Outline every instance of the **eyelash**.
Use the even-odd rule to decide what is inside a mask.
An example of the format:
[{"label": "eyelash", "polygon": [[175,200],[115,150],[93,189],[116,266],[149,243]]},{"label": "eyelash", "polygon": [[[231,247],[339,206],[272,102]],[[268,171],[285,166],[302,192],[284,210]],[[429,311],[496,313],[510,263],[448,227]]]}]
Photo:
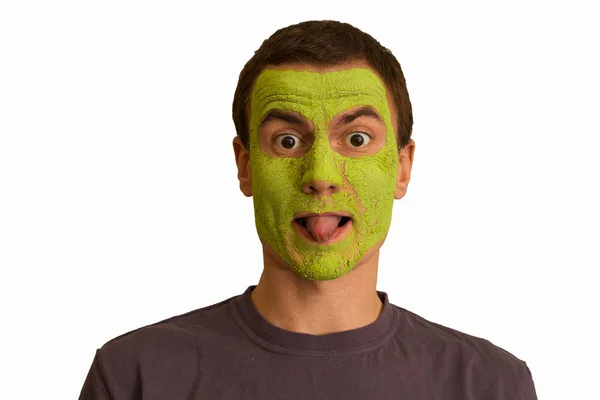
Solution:
[{"label": "eyelash", "polygon": [[343,137],[346,142],[353,134],[363,134],[367,136],[369,138],[366,144],[362,146],[357,147],[355,146],[350,146],[357,149],[358,149],[366,147],[370,144],[373,139],[373,135],[367,132],[357,130],[353,130]]},{"label": "eyelash", "polygon": [[[292,150],[296,150],[297,148],[303,141],[301,138],[296,135],[291,133],[283,133],[277,135],[273,137],[273,141],[276,146],[281,149],[289,151]],[[350,137],[354,134],[364,134],[369,138],[366,144],[362,146],[356,146],[348,145],[351,147],[357,149],[367,147],[369,143],[373,140],[373,135],[367,132],[354,130],[344,136],[343,140],[347,141],[349,137]],[[297,142],[295,148],[287,149],[282,146],[278,144],[280,138],[288,137],[286,136],[290,136],[295,138]]]},{"label": "eyelash", "polygon": [[290,133],[282,133],[284,134],[279,134],[273,137],[273,141],[278,148],[285,150],[294,150],[298,147],[297,146],[291,149],[286,149],[278,144],[278,139],[281,138],[289,136],[294,137],[296,140],[298,146],[302,141],[298,136]]}]

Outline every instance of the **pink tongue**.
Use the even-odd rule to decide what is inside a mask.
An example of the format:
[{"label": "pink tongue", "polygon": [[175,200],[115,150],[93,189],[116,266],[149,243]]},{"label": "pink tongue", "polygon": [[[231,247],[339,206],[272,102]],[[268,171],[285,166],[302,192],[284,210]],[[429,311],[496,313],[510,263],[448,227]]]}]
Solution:
[{"label": "pink tongue", "polygon": [[307,229],[311,235],[316,241],[323,242],[327,241],[334,233],[341,219],[341,216],[314,216],[312,217],[306,217],[306,221]]}]

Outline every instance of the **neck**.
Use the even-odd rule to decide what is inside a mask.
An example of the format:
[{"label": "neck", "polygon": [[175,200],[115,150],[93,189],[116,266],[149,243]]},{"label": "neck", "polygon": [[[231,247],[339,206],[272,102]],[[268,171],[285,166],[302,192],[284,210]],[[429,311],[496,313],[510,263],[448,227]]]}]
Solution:
[{"label": "neck", "polygon": [[379,246],[375,246],[366,253],[352,271],[336,279],[325,281],[312,281],[295,274],[290,268],[267,244],[263,244],[264,269],[258,284],[251,294],[252,301],[259,312],[268,322],[284,330],[315,335],[321,335],[355,329],[371,324],[377,319],[382,309],[383,305],[376,292]]}]

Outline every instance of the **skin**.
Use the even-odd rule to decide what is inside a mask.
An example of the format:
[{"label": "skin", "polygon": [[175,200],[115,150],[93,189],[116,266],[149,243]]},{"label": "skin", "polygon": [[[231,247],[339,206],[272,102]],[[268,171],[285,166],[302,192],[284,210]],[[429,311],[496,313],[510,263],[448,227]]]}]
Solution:
[{"label": "skin", "polygon": [[[357,328],[373,322],[379,315],[382,304],[376,293],[378,255],[390,225],[393,200],[404,197],[410,177],[415,145],[412,140],[401,150],[397,151],[396,112],[392,99],[378,75],[362,60],[333,67],[318,67],[301,64],[284,64],[266,68],[256,81],[251,101],[249,150],[237,136],[233,142],[241,190],[247,196],[254,196],[256,222],[264,253],[264,270],[258,285],[251,296],[259,312],[271,323],[283,329],[319,335]],[[295,213],[305,211],[315,212],[344,211],[352,217],[352,225],[347,236],[335,243],[323,244],[307,241],[291,226]],[[376,115],[362,115],[350,122],[342,118],[366,106]],[[296,142],[292,150],[282,147],[282,138],[290,135]],[[286,113],[283,118],[263,118],[274,108]],[[357,147],[348,139],[357,134],[367,143]],[[352,91],[352,96],[340,96],[343,91]],[[292,115],[297,121],[290,121],[285,115]]]}]

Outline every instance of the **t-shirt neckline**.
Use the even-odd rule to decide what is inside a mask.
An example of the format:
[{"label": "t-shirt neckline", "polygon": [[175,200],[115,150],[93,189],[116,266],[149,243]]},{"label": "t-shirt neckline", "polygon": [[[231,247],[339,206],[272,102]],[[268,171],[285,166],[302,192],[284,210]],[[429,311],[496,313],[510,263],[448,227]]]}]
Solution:
[{"label": "t-shirt neckline", "polygon": [[248,336],[262,346],[275,351],[287,353],[300,354],[304,353],[313,355],[325,353],[346,352],[354,350],[365,350],[374,346],[378,346],[390,336],[394,317],[394,313],[386,292],[376,291],[383,304],[380,314],[376,320],[370,324],[356,329],[322,335],[315,335],[284,330],[270,323],[258,312],[251,298],[251,293],[257,285],[250,285],[245,292],[234,299],[232,310],[235,319]]}]

